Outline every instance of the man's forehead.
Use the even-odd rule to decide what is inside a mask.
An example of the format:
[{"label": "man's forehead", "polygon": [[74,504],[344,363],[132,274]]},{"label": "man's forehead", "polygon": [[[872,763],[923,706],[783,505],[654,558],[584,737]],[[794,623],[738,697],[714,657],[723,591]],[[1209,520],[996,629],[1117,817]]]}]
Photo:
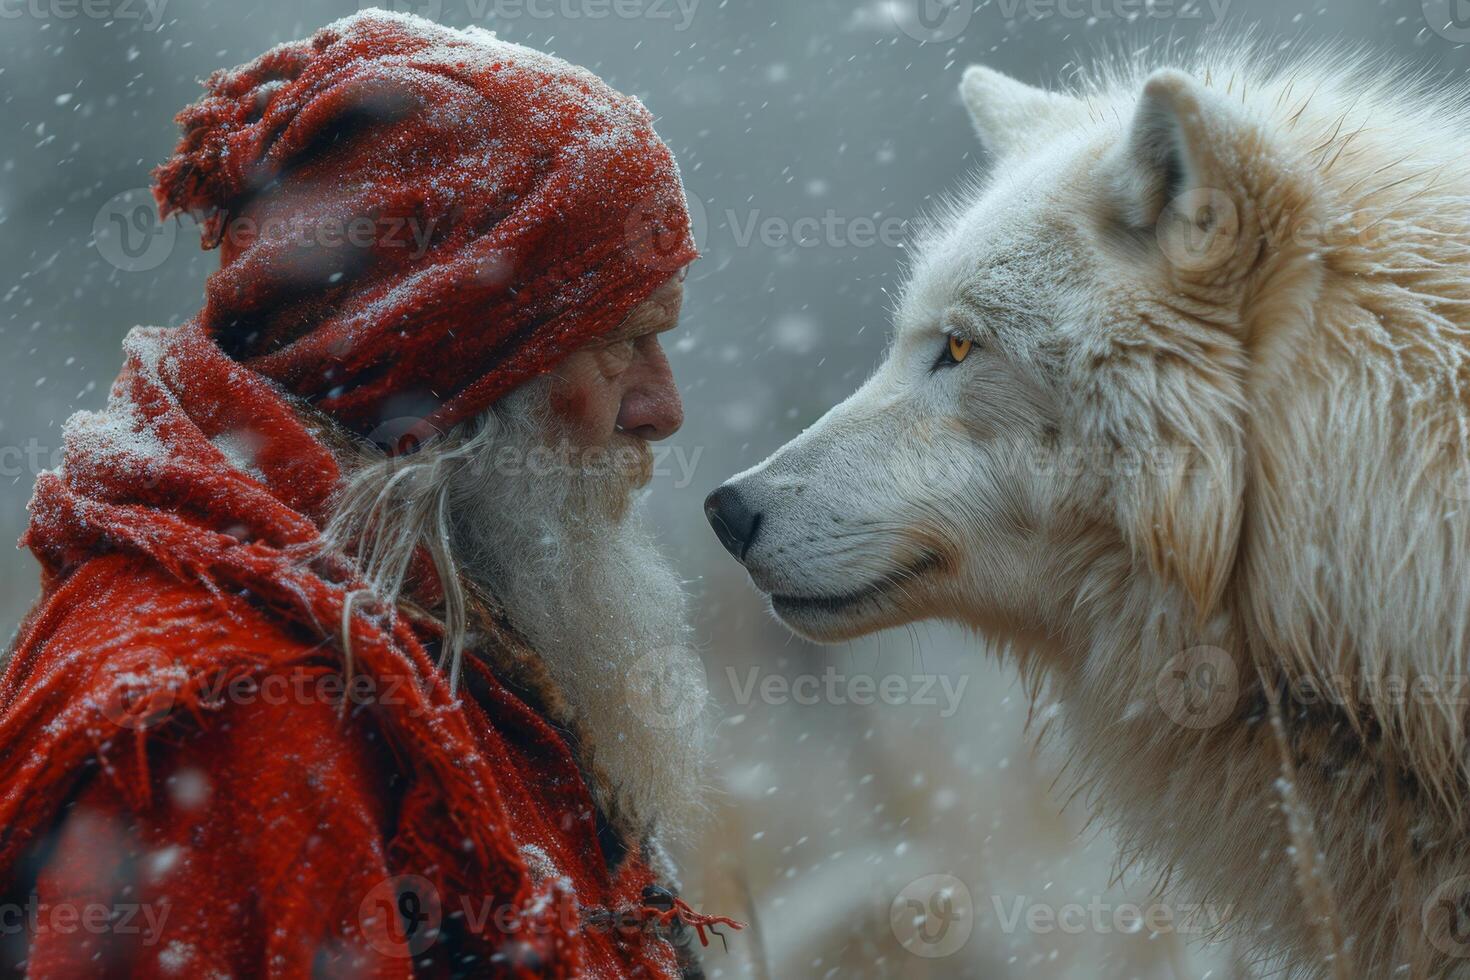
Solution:
[{"label": "man's forehead", "polygon": [[679,274],[672,277],[657,289],[645,300],[632,310],[622,323],[603,337],[602,342],[612,344],[650,334],[667,332],[677,326],[683,291],[683,275]]}]

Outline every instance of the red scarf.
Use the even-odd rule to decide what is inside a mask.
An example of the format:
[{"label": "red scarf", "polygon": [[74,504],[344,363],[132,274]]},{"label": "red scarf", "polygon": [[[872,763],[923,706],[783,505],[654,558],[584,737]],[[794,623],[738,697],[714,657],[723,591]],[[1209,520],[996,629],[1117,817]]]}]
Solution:
[{"label": "red scarf", "polygon": [[[662,894],[637,843],[614,871],[598,842],[597,812],[565,738],[481,666],[472,674],[464,700],[453,699],[424,645],[433,638],[406,621],[358,604],[349,618],[355,677],[343,704],[339,635],[347,594],[362,585],[345,563],[310,557],[339,468],[273,384],[224,355],[196,322],[175,330],[138,329],[125,342],[127,361],[104,412],[78,414],[68,423],[63,468],[38,479],[25,543],[43,563],[43,596],[23,627],[0,686],[0,892],[30,909],[28,970],[34,976],[393,976],[461,974],[530,977],[677,975],[676,954],[665,927],[676,917],[701,929],[712,922]],[[109,918],[106,928],[82,928],[89,915]]]}]

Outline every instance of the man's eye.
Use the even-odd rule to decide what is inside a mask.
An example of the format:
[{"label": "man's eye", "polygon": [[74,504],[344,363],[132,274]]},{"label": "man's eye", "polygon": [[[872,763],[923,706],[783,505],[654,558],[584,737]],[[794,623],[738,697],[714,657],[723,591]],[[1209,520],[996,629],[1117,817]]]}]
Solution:
[{"label": "man's eye", "polygon": [[958,364],[968,356],[973,346],[973,340],[950,334],[945,337],[945,344],[934,366],[936,368]]},{"label": "man's eye", "polygon": [[604,375],[610,376],[621,372],[629,366],[634,358],[635,348],[634,341],[630,339],[606,345],[597,351],[597,363]]}]

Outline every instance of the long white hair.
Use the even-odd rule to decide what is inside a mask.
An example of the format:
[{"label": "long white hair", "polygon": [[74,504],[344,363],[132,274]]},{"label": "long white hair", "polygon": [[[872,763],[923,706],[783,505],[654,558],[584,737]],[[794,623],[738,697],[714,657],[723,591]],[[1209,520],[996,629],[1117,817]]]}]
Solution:
[{"label": "long white hair", "polygon": [[417,550],[427,551],[442,583],[444,634],[440,663],[455,690],[472,637],[467,597],[471,586],[493,598],[536,654],[555,691],[547,712],[577,733],[577,753],[599,803],[613,821],[645,835],[656,825],[672,834],[688,827],[697,815],[707,741],[707,687],[702,665],[692,646],[683,585],[630,500],[652,474],[652,455],[643,441],[619,435],[612,451],[577,452],[570,427],[549,409],[545,378],[518,388],[480,418],[434,439],[402,460],[380,455],[357,464],[345,479],[324,537],[325,546],[353,557],[373,599],[391,609],[404,599]]},{"label": "long white hair", "polygon": [[[348,461],[348,471],[333,506],[331,519],[321,538],[322,550],[348,554],[367,585],[366,594],[392,610],[403,599],[413,559],[422,547],[433,561],[442,588],[444,633],[439,667],[447,669],[451,691],[457,691],[468,630],[467,599],[452,544],[451,519],[458,498],[470,488],[463,475],[481,468],[500,439],[509,412],[494,408],[444,434],[434,433],[410,456],[396,456],[374,451],[375,439],[360,447],[358,458]],[[350,634],[345,625],[361,592],[350,595],[344,608],[342,638],[350,666]],[[389,422],[390,440],[407,435]]]}]

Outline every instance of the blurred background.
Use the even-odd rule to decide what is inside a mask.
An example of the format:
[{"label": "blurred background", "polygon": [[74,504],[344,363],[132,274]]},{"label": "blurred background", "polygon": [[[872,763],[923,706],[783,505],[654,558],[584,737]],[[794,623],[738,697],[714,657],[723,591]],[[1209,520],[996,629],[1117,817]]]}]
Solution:
[{"label": "blurred background", "polygon": [[[699,636],[719,716],[717,804],[704,838],[682,849],[687,894],[696,906],[752,920],[753,928],[713,947],[706,960],[712,977],[1226,978],[1248,975],[1224,947],[1208,945],[1149,912],[1153,881],[1115,876],[1113,844],[1067,796],[1060,750],[1036,750],[1025,729],[1030,701],[1014,677],[967,634],[927,625],[833,648],[811,647],[781,630],[706,528],[699,502],[725,476],[756,463],[852,390],[879,361],[912,222],[984,164],[955,91],[963,67],[981,61],[1035,83],[1057,83],[1105,49],[1141,58],[1172,44],[1213,44],[1251,30],[1272,48],[1326,41],[1362,43],[1451,78],[1470,67],[1470,4],[1463,0],[1153,0],[886,0],[385,0],[377,4],[459,26],[476,24],[584,65],[647,103],[681,163],[705,257],[691,271],[682,330],[668,339],[689,415],[652,487],[652,514],[697,597]],[[56,463],[61,423],[75,409],[100,407],[119,363],[119,340],[133,324],[176,324],[196,311],[217,255],[199,252],[193,225],[158,224],[145,191],[148,172],[174,145],[173,113],[199,95],[198,79],[358,9],[350,0],[0,0],[0,540],[18,538],[35,473]],[[0,623],[11,630],[37,592],[37,568],[27,553],[7,550],[0,557]]]}]

